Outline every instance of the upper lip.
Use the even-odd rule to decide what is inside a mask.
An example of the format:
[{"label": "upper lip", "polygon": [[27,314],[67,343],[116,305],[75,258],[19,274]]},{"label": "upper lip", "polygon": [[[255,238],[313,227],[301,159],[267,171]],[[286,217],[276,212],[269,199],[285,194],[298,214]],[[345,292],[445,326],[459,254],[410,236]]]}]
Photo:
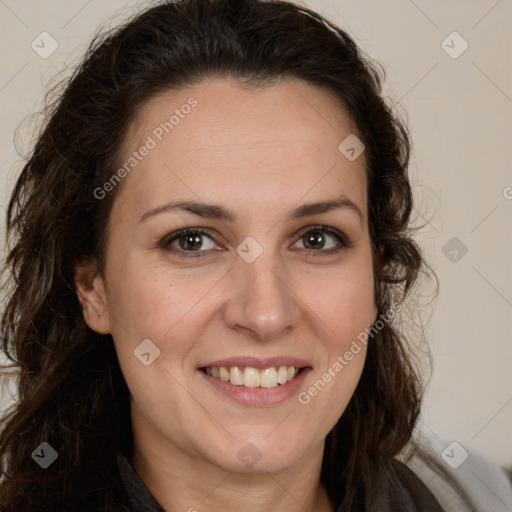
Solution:
[{"label": "upper lip", "polygon": [[266,358],[246,357],[235,357],[237,356],[213,361],[199,367],[201,368],[210,367],[235,367],[233,366],[242,367],[252,367],[261,370],[272,367],[289,366],[294,366],[300,368],[304,368],[312,365],[306,360],[293,357],[283,356],[270,357]]}]

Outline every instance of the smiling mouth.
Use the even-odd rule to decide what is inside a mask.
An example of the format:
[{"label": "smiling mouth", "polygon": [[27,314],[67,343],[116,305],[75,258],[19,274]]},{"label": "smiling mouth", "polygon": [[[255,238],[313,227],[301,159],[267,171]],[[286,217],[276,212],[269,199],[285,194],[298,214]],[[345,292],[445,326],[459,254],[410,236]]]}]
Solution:
[{"label": "smiling mouth", "polygon": [[248,366],[244,368],[236,366],[228,367],[227,366],[213,367],[208,366],[200,369],[205,373],[213,378],[222,380],[236,386],[241,386],[249,388],[254,388],[258,387],[267,388],[273,388],[293,380],[304,368],[292,366],[287,366],[271,367],[261,370]]}]

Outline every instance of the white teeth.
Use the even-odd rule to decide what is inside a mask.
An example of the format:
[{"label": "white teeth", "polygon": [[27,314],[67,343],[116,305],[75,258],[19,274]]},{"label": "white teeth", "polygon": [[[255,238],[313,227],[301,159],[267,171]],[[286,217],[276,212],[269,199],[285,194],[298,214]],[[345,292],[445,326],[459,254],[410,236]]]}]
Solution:
[{"label": "white teeth", "polygon": [[283,366],[281,366],[278,371],[277,374],[277,380],[279,384],[283,384],[287,382],[288,378],[287,373],[287,367]]},{"label": "white teeth", "polygon": [[220,375],[220,379],[225,382],[229,381],[229,377],[230,375],[228,371],[227,371],[225,367],[220,367],[219,371]]},{"label": "white teeth", "polygon": [[274,367],[261,371],[260,384],[261,387],[266,387],[268,388],[277,386],[278,383],[277,372]]},{"label": "white teeth", "polygon": [[209,375],[215,378],[219,378],[225,382],[230,382],[234,385],[242,385],[249,388],[258,387],[270,388],[282,385],[293,379],[300,369],[293,366],[270,367],[263,370],[259,370],[252,367],[247,367],[242,371],[238,366],[228,367],[220,366],[222,367],[206,367],[205,372]]},{"label": "white teeth", "polygon": [[243,375],[241,371],[238,367],[234,366],[235,367],[231,367],[229,374],[229,379],[232,384],[237,385],[243,385],[244,383],[244,379]]},{"label": "white teeth", "polygon": [[260,386],[260,373],[256,368],[246,367],[243,374],[243,380],[244,386],[249,388],[256,387]]}]

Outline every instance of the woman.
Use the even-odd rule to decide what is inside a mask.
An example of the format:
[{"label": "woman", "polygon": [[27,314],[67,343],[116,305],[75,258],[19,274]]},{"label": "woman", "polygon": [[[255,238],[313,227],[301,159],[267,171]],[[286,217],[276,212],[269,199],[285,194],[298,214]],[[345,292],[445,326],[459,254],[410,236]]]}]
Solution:
[{"label": "woman", "polygon": [[426,265],[408,230],[412,199],[407,173],[409,142],[407,131],[381,98],[381,77],[345,33],[309,10],[286,2],[249,0],[184,0],[152,6],[123,26],[94,41],[78,69],[48,112],[48,120],[17,182],[7,212],[11,246],[6,263],[13,276],[2,324],[4,348],[19,368],[19,401],[2,421],[0,451],[4,464],[0,495],[1,511],[88,510],[198,510],[431,511],[443,509],[419,479],[396,457],[410,438],[420,410],[422,387],[396,319],[422,267]]}]

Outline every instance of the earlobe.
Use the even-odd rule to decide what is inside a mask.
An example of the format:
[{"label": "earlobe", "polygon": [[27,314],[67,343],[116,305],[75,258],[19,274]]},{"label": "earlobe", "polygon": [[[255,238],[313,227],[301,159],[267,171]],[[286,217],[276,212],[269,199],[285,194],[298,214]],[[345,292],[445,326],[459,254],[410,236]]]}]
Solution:
[{"label": "earlobe", "polygon": [[105,288],[103,279],[97,270],[96,262],[88,261],[76,265],[74,271],[74,282],[76,293],[82,308],[84,319],[88,326],[93,330],[101,334],[109,334],[110,330],[107,299],[105,292]]}]

